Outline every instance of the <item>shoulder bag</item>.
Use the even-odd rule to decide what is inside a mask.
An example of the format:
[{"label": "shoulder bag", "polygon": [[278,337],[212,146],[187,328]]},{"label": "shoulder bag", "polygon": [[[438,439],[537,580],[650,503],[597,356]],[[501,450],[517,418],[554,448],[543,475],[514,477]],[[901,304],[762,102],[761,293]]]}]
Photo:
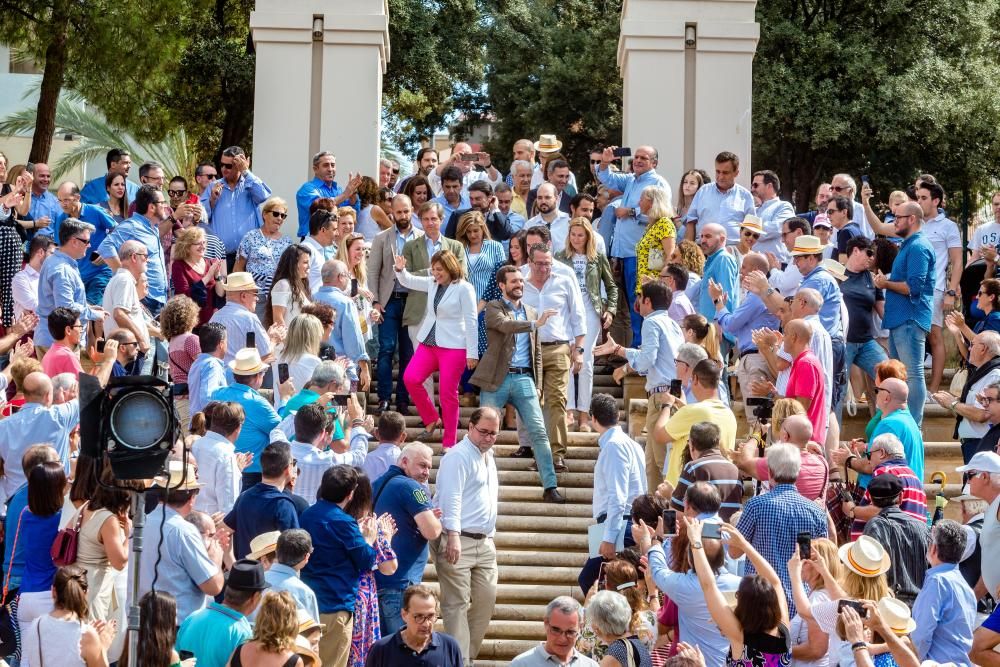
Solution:
[{"label": "shoulder bag", "polygon": [[76,562],[77,556],[79,533],[81,527],[84,509],[88,506],[86,501],[77,512],[75,525],[68,525],[57,533],[50,550],[51,559],[56,567],[62,567],[70,565]]}]

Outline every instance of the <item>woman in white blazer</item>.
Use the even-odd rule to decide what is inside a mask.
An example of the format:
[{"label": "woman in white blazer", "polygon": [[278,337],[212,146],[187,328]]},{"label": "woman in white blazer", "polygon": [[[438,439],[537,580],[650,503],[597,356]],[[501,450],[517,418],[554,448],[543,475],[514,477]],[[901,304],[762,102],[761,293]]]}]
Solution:
[{"label": "woman in white blazer", "polygon": [[400,285],[428,293],[426,310],[417,335],[418,345],[410,362],[404,372],[403,381],[425,425],[425,431],[418,435],[417,440],[428,440],[442,424],[442,419],[422,383],[435,371],[439,371],[439,393],[443,416],[443,447],[450,448],[456,443],[459,412],[458,389],[464,369],[474,369],[478,362],[477,298],[474,287],[463,278],[462,269],[455,255],[447,250],[441,250],[431,257],[431,277],[415,276],[406,271],[406,259],[401,255],[395,255],[395,269]]}]

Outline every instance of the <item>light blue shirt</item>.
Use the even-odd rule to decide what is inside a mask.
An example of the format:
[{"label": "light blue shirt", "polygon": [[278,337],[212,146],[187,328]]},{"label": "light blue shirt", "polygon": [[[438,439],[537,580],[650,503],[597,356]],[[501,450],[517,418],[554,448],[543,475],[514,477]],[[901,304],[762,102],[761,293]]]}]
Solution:
[{"label": "light blue shirt", "polygon": [[[116,227],[117,223],[107,210],[97,205],[82,204],[78,219],[94,226],[95,230],[91,232],[90,245],[86,255],[77,262],[81,276],[85,284],[98,275],[105,275],[110,279],[112,272],[107,264],[96,265],[90,261],[90,255],[97,250],[108,234]],[[52,219],[52,223],[45,229],[38,233],[51,235],[58,246],[59,243],[59,230],[62,223],[68,216],[60,210]]]},{"label": "light blue shirt", "polygon": [[[106,174],[90,180],[86,183],[80,193],[82,203],[92,204],[96,205],[108,201],[108,196],[105,185]],[[134,202],[140,185],[126,179],[125,183],[127,196],[129,202]]]},{"label": "light blue shirt", "polygon": [[444,209],[444,216],[442,220],[442,237],[443,235],[443,229],[447,222],[455,211],[465,209],[471,207],[468,198],[467,190],[463,188],[458,206],[452,207],[446,199],[443,193],[433,198],[432,201],[438,202]]},{"label": "light blue shirt", "polygon": [[32,193],[31,206],[30,204],[29,214],[32,220],[38,220],[43,217],[50,217],[50,222],[54,222],[59,215],[63,213],[58,199],[50,192],[46,190],[39,197]]},{"label": "light blue shirt", "polygon": [[842,293],[836,280],[826,269],[819,265],[803,277],[798,289],[809,288],[817,290],[823,298],[823,304],[818,314],[824,329],[829,332],[831,338],[843,338],[843,330],[841,316]]},{"label": "light blue shirt", "polygon": [[971,666],[968,654],[972,646],[972,635],[977,626],[976,619],[976,600],[973,592],[964,579],[956,563],[943,563],[927,570],[922,588],[914,603],[912,615],[917,627],[910,635],[919,660],[930,660],[941,663],[953,662],[961,666]]},{"label": "light blue shirt", "polygon": [[54,342],[48,328],[47,320],[52,311],[58,307],[66,307],[79,311],[81,323],[102,318],[87,305],[85,287],[80,275],[76,260],[68,256],[61,249],[56,249],[54,253],[44,261],[40,273],[38,287],[38,301],[37,314],[40,320],[34,331],[34,343],[39,346],[50,347]]},{"label": "light blue shirt", "polygon": [[189,407],[192,416],[203,409],[212,400],[211,396],[217,390],[228,385],[223,361],[207,353],[201,353],[192,364],[188,372]]},{"label": "light blue shirt", "polygon": [[432,239],[426,234],[423,236],[427,253],[428,260],[432,259],[435,253],[442,249],[444,236],[443,233],[439,233],[438,237],[436,241]]},{"label": "light blue shirt", "polygon": [[78,398],[64,403],[46,408],[42,404],[31,402],[25,403],[21,410],[7,418],[0,420],[0,456],[3,460],[5,472],[0,482],[6,498],[12,497],[19,487],[27,483],[21,464],[22,457],[27,449],[34,444],[49,444],[55,449],[68,474],[70,470],[70,457],[69,434],[78,425],[80,418],[80,410]]},{"label": "light blue shirt", "polygon": [[763,233],[753,248],[755,252],[765,253],[770,252],[774,254],[781,263],[787,263],[791,261],[791,256],[785,245],[781,232],[784,220],[795,216],[793,205],[776,197],[763,203],[756,210],[756,215],[762,220]]},{"label": "light blue shirt", "polygon": [[594,486],[592,506],[592,516],[596,519],[603,514],[606,515],[603,541],[614,544],[624,524],[624,516],[630,514],[632,503],[636,497],[646,492],[644,455],[639,445],[616,425],[603,433],[598,440],[600,450],[594,470]]},{"label": "light blue shirt", "polygon": [[697,297],[697,311],[712,322],[716,317],[716,308],[708,288],[710,278],[721,286],[724,292],[729,297],[724,305],[727,312],[733,312],[739,305],[739,270],[735,257],[724,248],[720,248],[706,259],[702,279],[696,284],[699,288]]},{"label": "light blue shirt", "polygon": [[254,312],[249,310],[242,305],[230,300],[223,308],[215,312],[209,321],[224,324],[227,334],[227,350],[224,360],[227,364],[235,358],[236,352],[244,347],[247,333],[254,332],[256,346],[262,358],[270,353],[270,342],[266,331]]},{"label": "light blue shirt", "polygon": [[368,452],[361,467],[365,472],[369,479],[373,481],[378,479],[388,470],[390,466],[397,464],[401,451],[400,447],[396,443],[386,442],[380,442],[374,450]]},{"label": "light blue shirt", "polygon": [[[160,504],[146,517],[146,535],[157,537],[148,541],[140,564],[139,597],[151,590],[155,574],[157,590],[173,594],[177,604],[177,621],[180,625],[192,614],[205,606],[209,598],[198,587],[213,577],[220,570],[208,555],[200,530],[171,507]],[[159,543],[162,529],[162,549]]]},{"label": "light blue shirt", "polygon": [[770,312],[760,298],[752,293],[748,293],[742,303],[731,313],[724,309],[716,312],[716,321],[724,332],[735,337],[737,341],[739,352],[757,349],[752,340],[752,332],[763,327],[778,330],[780,326],[779,320]]},{"label": "light blue shirt", "polygon": [[[531,348],[530,333],[520,333],[515,335],[515,349],[510,363],[511,367],[520,368],[527,368],[532,367]],[[510,309],[515,320],[527,321],[526,311],[522,302],[519,308],[515,308],[510,301],[503,299],[504,302]]]},{"label": "light blue shirt", "polygon": [[754,215],[756,210],[752,195],[747,189],[738,184],[723,193],[714,182],[701,186],[695,196],[684,219],[687,224],[696,220],[696,237],[705,224],[714,223],[722,225],[727,231],[727,245],[735,245],[739,244],[740,225],[747,215]]},{"label": "light blue shirt", "polygon": [[266,184],[250,171],[245,171],[234,187],[222,178],[223,188],[213,208],[211,204],[211,193],[218,180],[210,182],[201,195],[201,202],[209,215],[209,224],[213,233],[221,239],[226,248],[226,253],[235,253],[244,236],[251,230],[259,228],[262,223],[258,207],[271,196],[272,192]]},{"label": "light blue shirt", "polygon": [[265,579],[271,586],[270,590],[274,592],[288,591],[299,607],[308,612],[315,622],[319,623],[320,619],[317,599],[311,588],[302,581],[297,570],[281,563],[275,562],[265,573]]},{"label": "light blue shirt", "polygon": [[207,607],[192,614],[181,625],[177,634],[176,645],[177,650],[190,651],[195,655],[198,664],[208,667],[226,667],[230,656],[235,649],[252,637],[253,629],[249,620],[240,612],[212,601]]},{"label": "light blue shirt", "polygon": [[[608,168],[597,172],[598,180],[609,188],[623,193],[619,207],[637,208],[643,189],[655,186],[665,190],[667,200],[671,200],[671,188],[666,180],[652,169],[638,176],[631,173],[613,172]],[[631,215],[624,218],[611,218],[613,231],[610,232],[613,237],[610,256],[617,258],[636,257],[635,247],[644,235],[648,221],[645,215]]]},{"label": "light blue shirt", "polygon": [[147,218],[135,212],[132,217],[119,224],[100,244],[97,250],[103,259],[117,258],[118,251],[126,240],[135,240],[145,246],[148,252],[146,272],[149,285],[148,296],[159,303],[166,304],[168,285],[164,253],[160,240],[159,231]]},{"label": "light blue shirt", "polygon": [[335,198],[341,195],[341,191],[336,181],[327,182],[317,178],[303,184],[296,193],[296,201],[298,217],[298,237],[309,236],[310,206],[315,200],[321,198]]},{"label": "light blue shirt", "polygon": [[655,388],[669,385],[676,376],[675,358],[679,346],[684,343],[683,334],[678,324],[669,315],[668,310],[658,310],[645,317],[642,324],[642,344],[639,349],[625,348],[625,356],[631,367],[641,374],[646,375],[645,390],[650,391]]},{"label": "light blue shirt", "polygon": [[[672,599],[683,612],[679,616],[679,634],[689,644],[699,646],[705,658],[705,665],[725,665],[730,642],[721,632],[709,613],[704,591],[695,572],[691,570],[685,573],[677,573],[670,570],[663,548],[659,545],[654,545],[649,551],[647,556],[653,579],[657,587]],[[721,592],[735,592],[738,588],[742,578],[722,570],[716,577],[716,584]]]},{"label": "light blue shirt", "polygon": [[239,437],[234,444],[237,453],[250,453],[254,455],[252,463],[243,471],[250,473],[261,473],[260,455],[270,442],[270,432],[281,424],[281,419],[272,405],[255,390],[247,385],[235,384],[217,390],[212,396],[212,400],[237,402],[244,408],[245,418]]},{"label": "light blue shirt", "polygon": [[365,361],[369,360],[360,326],[359,316],[352,300],[338,288],[330,285],[323,285],[313,296],[313,301],[327,304],[335,310],[335,320],[328,343],[333,346],[338,356],[345,356],[349,361],[348,374],[351,380],[358,380],[356,361]]}]

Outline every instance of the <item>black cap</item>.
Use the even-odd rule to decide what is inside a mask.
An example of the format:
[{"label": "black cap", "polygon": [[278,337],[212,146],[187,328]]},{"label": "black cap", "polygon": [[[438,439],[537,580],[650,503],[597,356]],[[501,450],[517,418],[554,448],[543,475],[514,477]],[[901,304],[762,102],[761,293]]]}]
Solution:
[{"label": "black cap", "polygon": [[869,483],[868,488],[869,495],[873,498],[886,499],[890,499],[901,494],[904,488],[903,484],[899,477],[890,473],[875,476]]},{"label": "black cap", "polygon": [[263,567],[259,562],[247,559],[241,559],[234,563],[229,573],[226,585],[236,590],[249,591],[263,591],[271,586],[265,579],[265,572]]}]

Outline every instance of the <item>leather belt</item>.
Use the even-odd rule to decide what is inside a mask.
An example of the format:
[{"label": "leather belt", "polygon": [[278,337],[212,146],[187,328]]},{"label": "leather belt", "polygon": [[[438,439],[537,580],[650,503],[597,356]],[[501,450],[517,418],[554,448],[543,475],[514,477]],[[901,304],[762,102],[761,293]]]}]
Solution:
[{"label": "leather belt", "polygon": [[569,345],[569,341],[552,341],[550,342],[542,342],[541,345],[544,346],[550,346]]},{"label": "leather belt", "polygon": [[480,533],[476,533],[464,531],[460,531],[460,536],[468,538],[478,540],[482,540],[487,539],[488,535]]},{"label": "leather belt", "polygon": [[752,348],[745,350],[740,353],[739,358],[742,358],[748,355],[753,354],[758,354],[759,350],[756,348]]},{"label": "leather belt", "polygon": [[530,367],[509,367],[508,374],[523,375],[529,375],[533,374],[533,369]]},{"label": "leather belt", "polygon": [[392,293],[391,298],[395,298],[404,299],[408,297],[409,293],[410,292],[399,291],[395,291],[393,292]]},{"label": "leather belt", "polygon": [[[604,523],[607,517],[607,513],[602,513],[596,519],[597,523]],[[623,520],[627,521],[631,520],[631,514],[627,514],[622,516]]]},{"label": "leather belt", "polygon": [[662,386],[655,387],[649,390],[647,394],[651,396],[652,395],[669,392],[671,386],[667,385],[660,385]]}]

